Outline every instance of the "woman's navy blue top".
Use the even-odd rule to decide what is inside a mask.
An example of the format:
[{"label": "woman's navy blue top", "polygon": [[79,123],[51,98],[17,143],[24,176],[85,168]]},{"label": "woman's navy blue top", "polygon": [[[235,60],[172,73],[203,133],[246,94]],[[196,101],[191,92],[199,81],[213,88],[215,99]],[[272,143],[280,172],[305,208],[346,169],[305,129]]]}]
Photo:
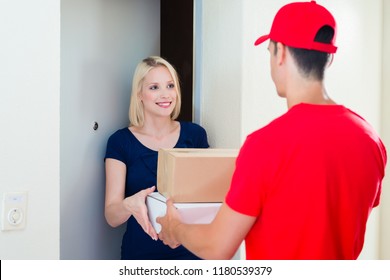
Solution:
[{"label": "woman's navy blue top", "polygon": [[[127,168],[126,176],[125,197],[133,195],[139,191],[156,185],[157,181],[157,164],[158,152],[145,147],[133,134],[127,127],[114,132],[108,140],[105,158],[112,158],[123,162]],[[164,245],[160,240],[154,241],[145,232],[132,215],[127,222],[127,228],[122,240],[121,255],[121,259],[136,259],[140,260],[153,259],[153,260],[162,259],[172,260],[179,259],[199,259],[182,246],[172,250],[169,246]],[[209,146],[205,129],[195,123],[187,122],[180,122],[180,133],[179,138],[174,148],[208,148]]]}]

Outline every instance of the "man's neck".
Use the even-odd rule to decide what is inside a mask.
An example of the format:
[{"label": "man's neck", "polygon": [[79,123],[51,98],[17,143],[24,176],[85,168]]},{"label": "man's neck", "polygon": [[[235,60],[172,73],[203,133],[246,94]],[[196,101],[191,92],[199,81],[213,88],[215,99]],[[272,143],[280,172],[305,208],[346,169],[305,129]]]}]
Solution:
[{"label": "man's neck", "polygon": [[324,86],[322,82],[320,81],[307,80],[303,79],[299,79],[289,84],[289,85],[286,91],[287,105],[289,109],[294,106],[301,103],[313,104],[322,105],[329,105],[336,104],[328,95]]}]

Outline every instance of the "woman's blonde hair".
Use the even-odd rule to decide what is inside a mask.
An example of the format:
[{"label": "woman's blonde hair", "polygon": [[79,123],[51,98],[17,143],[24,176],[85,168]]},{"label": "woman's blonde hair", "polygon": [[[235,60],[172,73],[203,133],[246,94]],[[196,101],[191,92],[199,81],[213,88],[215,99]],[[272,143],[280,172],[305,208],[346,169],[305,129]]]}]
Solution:
[{"label": "woman's blonde hair", "polygon": [[176,104],[171,114],[171,119],[174,120],[177,118],[180,113],[181,105],[181,92],[178,75],[175,69],[169,62],[162,58],[158,56],[151,56],[144,59],[137,66],[133,78],[132,88],[130,101],[129,112],[130,125],[139,126],[143,126],[144,122],[144,110],[143,105],[139,96],[142,90],[142,86],[144,81],[145,76],[153,69],[160,66],[166,67],[170,73],[173,79],[174,85],[177,91]]}]

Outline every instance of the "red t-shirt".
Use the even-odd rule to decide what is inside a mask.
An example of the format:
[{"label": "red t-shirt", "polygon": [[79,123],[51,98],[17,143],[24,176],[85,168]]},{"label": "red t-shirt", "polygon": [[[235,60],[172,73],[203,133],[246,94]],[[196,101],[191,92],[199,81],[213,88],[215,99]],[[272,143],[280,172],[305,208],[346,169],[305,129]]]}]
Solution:
[{"label": "red t-shirt", "polygon": [[245,239],[247,259],[356,259],[362,250],[367,220],[372,208],[378,205],[381,191],[381,186],[387,158],[385,148],[379,137],[364,119],[341,105],[320,105],[300,104],[291,108],[288,112],[261,129],[248,136],[239,153],[230,189],[226,197],[226,203],[234,210],[245,215],[256,216],[257,220]]}]

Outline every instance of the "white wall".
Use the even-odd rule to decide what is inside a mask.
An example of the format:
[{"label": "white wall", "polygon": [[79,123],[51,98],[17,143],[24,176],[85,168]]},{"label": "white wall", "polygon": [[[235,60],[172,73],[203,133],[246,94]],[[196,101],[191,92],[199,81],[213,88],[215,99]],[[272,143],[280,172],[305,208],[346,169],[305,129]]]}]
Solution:
[{"label": "white wall", "polygon": [[[217,144],[219,148],[236,148],[240,146],[240,134],[241,114],[241,101],[239,97],[241,93],[241,79],[236,75],[241,72],[242,50],[242,25],[240,21],[242,15],[243,5],[242,1],[230,1],[195,1],[203,3],[195,7],[198,9],[196,17],[197,23],[195,33],[198,55],[196,59],[202,62],[203,66],[197,61],[196,65],[198,66],[197,73],[200,77],[195,77],[196,89],[196,95],[201,97],[199,103],[200,111],[197,121],[199,121],[208,129],[210,146],[214,148]],[[198,84],[200,79],[202,84]]]},{"label": "white wall", "polygon": [[25,229],[16,231],[0,231],[0,259],[59,259],[59,253],[59,140],[60,55],[60,0],[20,0],[10,1],[0,0],[0,128],[0,210],[2,215],[3,194],[7,192],[28,191],[27,220]]},{"label": "white wall", "polygon": [[[202,0],[203,40],[196,40],[202,47],[201,84],[197,93],[201,95],[201,109],[200,119],[210,135],[210,143],[216,147],[236,147],[244,141],[247,134],[259,128],[286,111],[285,101],[277,96],[269,73],[269,54],[265,45],[254,47],[253,43],[261,35],[268,33],[274,16],[280,7],[290,2],[285,0],[264,1],[254,0]],[[320,2],[334,14],[339,26],[337,44],[339,48],[332,66],[328,70],[325,79],[328,92],[332,98],[354,110],[364,117],[379,131],[381,126],[381,99],[382,1],[346,0],[341,1],[324,0]],[[364,249],[361,255],[362,259],[379,259],[379,209],[375,209],[370,219]]]},{"label": "white wall", "polygon": [[390,260],[390,191],[390,119],[390,54],[388,50],[390,50],[390,1],[384,0],[383,3],[383,13],[384,17],[383,20],[384,24],[383,33],[383,45],[382,52],[383,56],[382,75],[382,82],[383,90],[382,88],[381,117],[382,122],[381,129],[381,134],[383,135],[383,139],[387,148],[388,161],[382,193],[381,203],[380,224],[380,258]]}]

